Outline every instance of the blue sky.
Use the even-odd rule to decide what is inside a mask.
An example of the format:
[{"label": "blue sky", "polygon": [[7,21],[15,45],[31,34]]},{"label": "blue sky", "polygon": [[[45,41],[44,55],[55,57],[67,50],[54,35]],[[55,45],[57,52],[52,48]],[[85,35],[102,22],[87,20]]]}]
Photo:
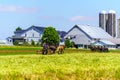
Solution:
[{"label": "blue sky", "polygon": [[58,30],[62,30],[67,31],[72,28],[75,24],[85,25],[98,26],[98,20],[99,16],[98,16],[100,11],[105,10],[108,12],[109,10],[113,10],[116,11],[117,17],[118,18],[120,14],[120,0],[0,0],[0,35],[0,39],[4,39],[10,36],[14,35],[14,31],[19,25],[22,29],[26,29],[29,27],[33,25],[40,26],[45,26],[43,27],[51,26],[55,27]]}]

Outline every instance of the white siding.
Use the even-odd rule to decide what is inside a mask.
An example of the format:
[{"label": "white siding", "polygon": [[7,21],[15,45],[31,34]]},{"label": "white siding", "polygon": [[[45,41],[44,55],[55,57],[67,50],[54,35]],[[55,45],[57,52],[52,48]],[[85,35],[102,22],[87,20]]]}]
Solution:
[{"label": "white siding", "polygon": [[25,37],[28,42],[32,42],[30,41],[33,40],[36,42],[40,41],[38,40],[41,39],[40,33],[39,33],[36,31],[32,29],[29,30],[23,34],[22,35],[22,36],[26,36]]},{"label": "white siding", "polygon": [[[32,29],[29,30],[23,34],[21,35],[24,36],[25,36],[26,33],[26,37],[36,37],[40,37],[38,32]],[[34,33],[34,36],[33,35]]]},{"label": "white siding", "polygon": [[70,40],[74,42],[76,43],[74,44],[86,44],[84,45],[90,44],[90,38],[83,33],[83,32],[78,29],[79,28],[74,27],[65,37],[65,38],[69,38],[71,36],[77,36],[74,38]]},{"label": "white siding", "polygon": [[75,35],[79,34],[84,35],[82,32],[81,33],[79,29],[75,27],[76,28],[74,28],[69,32],[70,33],[65,36],[66,37],[69,35]]}]

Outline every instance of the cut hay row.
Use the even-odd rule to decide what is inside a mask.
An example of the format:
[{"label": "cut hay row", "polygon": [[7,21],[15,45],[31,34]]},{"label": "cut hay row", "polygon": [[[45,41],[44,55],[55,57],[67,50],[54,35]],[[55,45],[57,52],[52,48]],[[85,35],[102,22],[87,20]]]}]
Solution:
[{"label": "cut hay row", "polygon": [[0,50],[0,53],[5,53],[18,52],[35,52],[37,50]]}]

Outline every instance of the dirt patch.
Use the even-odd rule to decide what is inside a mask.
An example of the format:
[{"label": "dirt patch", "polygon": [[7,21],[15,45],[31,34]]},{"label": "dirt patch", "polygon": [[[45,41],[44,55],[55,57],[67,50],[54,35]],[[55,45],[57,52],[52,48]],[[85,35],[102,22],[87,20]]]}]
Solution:
[{"label": "dirt patch", "polygon": [[19,52],[36,52],[36,50],[0,50],[0,53],[6,53]]}]

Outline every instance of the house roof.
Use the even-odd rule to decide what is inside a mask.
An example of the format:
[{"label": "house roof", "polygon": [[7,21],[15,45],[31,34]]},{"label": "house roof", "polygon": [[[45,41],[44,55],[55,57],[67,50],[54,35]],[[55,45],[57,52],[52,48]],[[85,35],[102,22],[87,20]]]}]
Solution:
[{"label": "house roof", "polygon": [[43,32],[45,28],[45,27],[33,26],[31,27],[34,27],[40,31],[42,31]]},{"label": "house roof", "polygon": [[43,32],[45,28],[45,27],[36,26],[32,26],[27,29],[25,30],[18,30],[13,33],[17,34],[15,33],[21,33],[22,34],[32,28],[36,28],[38,30]]},{"label": "house roof", "polygon": [[79,28],[80,29],[86,33],[88,35],[93,38],[98,38],[102,39],[107,38],[114,38],[111,36],[101,28],[100,27],[88,26],[81,25],[77,25]]},{"label": "house roof", "polygon": [[[32,26],[27,29],[25,30],[19,30],[14,32],[15,34],[19,33],[22,34],[26,32],[27,31],[32,28],[36,29],[36,31],[41,32],[43,32],[45,28],[45,27],[36,26]],[[62,31],[57,30],[57,31],[61,38],[63,38],[66,34],[68,32]]]},{"label": "house roof", "polygon": [[23,33],[27,30],[18,30],[13,33]]},{"label": "house roof", "polygon": [[9,37],[12,39],[24,39],[26,37],[22,36],[16,37],[18,36]]},{"label": "house roof", "polygon": [[68,33],[64,31],[58,31],[60,30],[57,31],[60,36],[61,34],[61,38],[65,38],[63,37]]}]

